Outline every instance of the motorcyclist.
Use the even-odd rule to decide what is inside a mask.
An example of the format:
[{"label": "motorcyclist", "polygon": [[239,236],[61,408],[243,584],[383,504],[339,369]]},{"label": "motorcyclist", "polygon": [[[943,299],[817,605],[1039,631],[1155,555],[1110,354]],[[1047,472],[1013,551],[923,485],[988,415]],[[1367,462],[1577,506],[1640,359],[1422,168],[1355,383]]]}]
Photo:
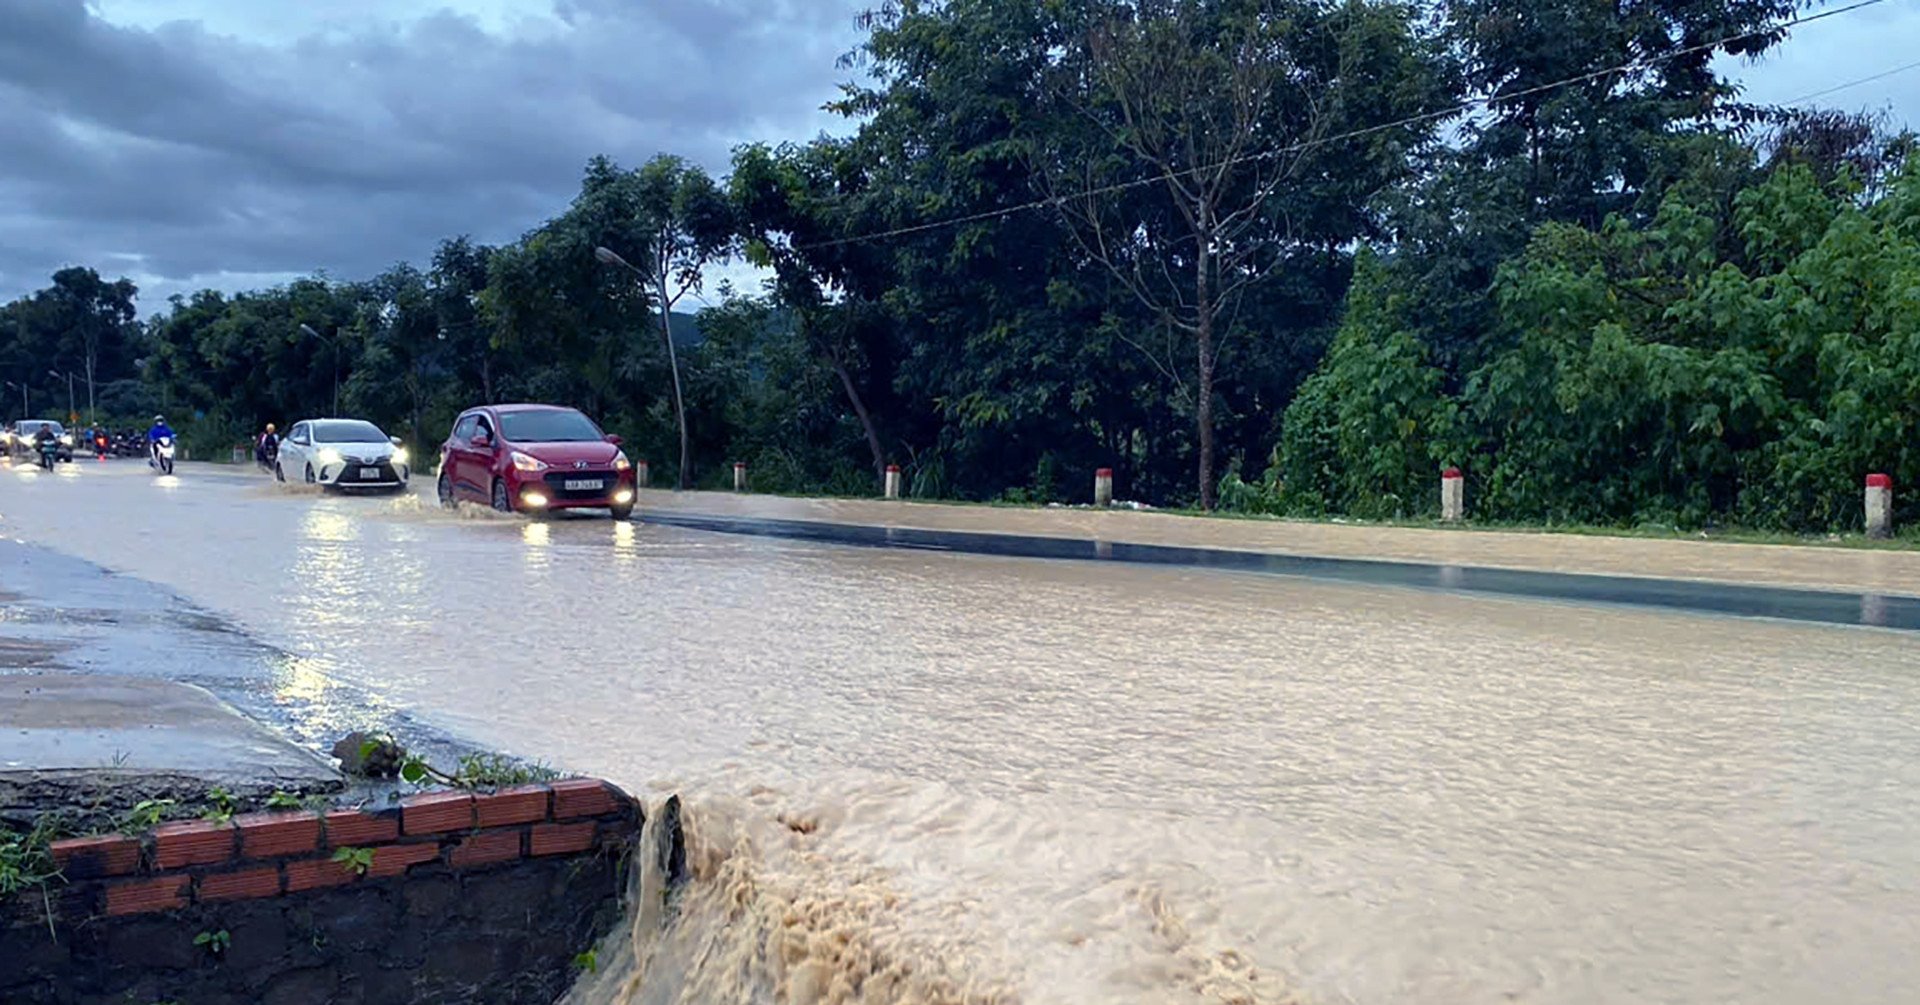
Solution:
[{"label": "motorcyclist", "polygon": [[36,454],[43,466],[50,466],[49,459],[51,453],[57,450],[57,440],[50,425],[42,424],[34,436],[34,449]]},{"label": "motorcyclist", "polygon": [[161,439],[174,439],[175,434],[162,415],[156,415],[151,426],[147,432],[147,441],[150,455],[151,457]]},{"label": "motorcyclist", "polygon": [[269,422],[265,425],[265,430],[256,443],[256,460],[262,467],[271,468],[276,459],[280,441],[274,423]]}]

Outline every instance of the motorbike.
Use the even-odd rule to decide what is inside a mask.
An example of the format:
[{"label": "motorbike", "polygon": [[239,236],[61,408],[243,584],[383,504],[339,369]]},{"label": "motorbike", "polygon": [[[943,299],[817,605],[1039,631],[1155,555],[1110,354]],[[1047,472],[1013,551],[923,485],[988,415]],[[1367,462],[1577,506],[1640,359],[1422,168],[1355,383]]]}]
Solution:
[{"label": "motorbike", "polygon": [[270,474],[274,473],[277,463],[277,456],[279,447],[277,439],[270,441],[262,441],[256,446],[255,453],[256,463],[263,472]]},{"label": "motorbike", "polygon": [[169,437],[162,437],[154,441],[151,449],[152,455],[151,464],[163,475],[171,475],[174,470],[174,456],[175,450],[173,438]]},{"label": "motorbike", "polygon": [[57,439],[50,437],[37,441],[37,454],[39,466],[48,471],[53,470],[58,457],[58,453],[61,445]]}]

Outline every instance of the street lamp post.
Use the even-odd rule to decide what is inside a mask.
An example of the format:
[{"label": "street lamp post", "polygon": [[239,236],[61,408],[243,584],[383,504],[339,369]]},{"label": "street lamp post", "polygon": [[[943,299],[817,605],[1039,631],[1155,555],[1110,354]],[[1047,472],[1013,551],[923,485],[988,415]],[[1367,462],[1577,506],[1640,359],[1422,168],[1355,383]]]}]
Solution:
[{"label": "street lamp post", "polygon": [[[74,375],[69,372],[64,375],[69,391],[69,422],[77,421],[77,412],[75,408]],[[58,380],[63,378],[63,374],[54,370],[49,370],[48,375]]]},{"label": "street lamp post", "polygon": [[[680,458],[677,483],[679,490],[684,491],[689,487],[690,460],[688,434],[676,352],[671,336],[670,319],[666,317],[667,306],[663,300],[661,307],[663,314],[662,330],[670,365],[679,438]],[[634,275],[644,294],[651,278],[606,246],[597,246],[594,257],[601,263],[626,269]]]},{"label": "street lamp post", "polygon": [[6,387],[20,390],[22,398],[22,408],[20,418],[24,419],[29,418],[31,413],[28,395],[28,389],[25,383],[17,383],[10,381],[6,381]]},{"label": "street lamp post", "polygon": [[339,417],[338,395],[339,391],[339,355],[337,337],[331,339],[321,334],[305,323],[300,323],[299,328],[301,332],[324,342],[329,346],[333,361],[333,384],[332,417]]}]

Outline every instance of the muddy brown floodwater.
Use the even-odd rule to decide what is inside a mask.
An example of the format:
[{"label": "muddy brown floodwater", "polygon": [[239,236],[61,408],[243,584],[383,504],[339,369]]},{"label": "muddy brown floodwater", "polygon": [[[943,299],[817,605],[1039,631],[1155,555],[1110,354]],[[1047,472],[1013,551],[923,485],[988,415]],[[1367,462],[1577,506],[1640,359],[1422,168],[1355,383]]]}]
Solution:
[{"label": "muddy brown floodwater", "polygon": [[537,523],[440,513],[422,500],[324,498],[194,467],[164,485],[130,465],[84,466],[60,477],[0,471],[0,529],[166,585],[305,658],[285,697],[316,701],[348,686],[481,741],[688,800],[695,882],[668,917],[640,919],[624,957],[580,999],[638,1002],[1910,1002],[1920,976],[1920,646],[1911,634],[1360,588],[1207,572],[822,547],[586,520]]}]

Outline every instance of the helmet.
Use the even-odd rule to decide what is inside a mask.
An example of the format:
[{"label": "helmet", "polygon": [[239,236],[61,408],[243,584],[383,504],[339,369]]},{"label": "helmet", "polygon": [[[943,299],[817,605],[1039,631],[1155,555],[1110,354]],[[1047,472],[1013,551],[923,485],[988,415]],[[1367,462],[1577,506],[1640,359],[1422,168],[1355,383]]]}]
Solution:
[{"label": "helmet", "polygon": [[155,415],[152,421],[156,424],[163,424],[165,421],[164,416],[160,415]]},{"label": "helmet", "polygon": [[266,431],[270,433],[275,431],[276,427],[274,423],[270,422],[266,424]]}]

